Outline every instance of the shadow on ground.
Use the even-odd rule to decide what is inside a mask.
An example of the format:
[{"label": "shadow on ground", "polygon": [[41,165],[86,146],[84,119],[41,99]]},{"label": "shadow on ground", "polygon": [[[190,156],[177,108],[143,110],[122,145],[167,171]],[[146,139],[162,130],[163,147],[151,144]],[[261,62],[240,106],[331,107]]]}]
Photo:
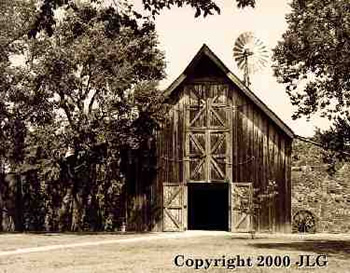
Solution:
[{"label": "shadow on ground", "polygon": [[350,240],[306,240],[304,241],[292,242],[270,243],[256,243],[248,244],[253,247],[266,249],[287,250],[305,252],[314,252],[318,254],[326,254],[333,257],[343,259],[350,259]]}]

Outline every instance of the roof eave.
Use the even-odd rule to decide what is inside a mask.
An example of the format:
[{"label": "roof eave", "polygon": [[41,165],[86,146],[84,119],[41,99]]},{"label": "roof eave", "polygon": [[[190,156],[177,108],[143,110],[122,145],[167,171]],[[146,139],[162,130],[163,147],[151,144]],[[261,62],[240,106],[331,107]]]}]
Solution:
[{"label": "roof eave", "polygon": [[240,89],[248,98],[252,100],[255,105],[260,109],[279,127],[285,132],[287,136],[293,139],[295,135],[291,128],[288,126],[264,103],[247,87],[242,83],[240,79],[233,74],[226,66],[210,49],[205,43],[201,48],[184,71],[168,88],[164,90],[163,95],[164,97],[168,97],[173,92],[185,81],[188,76],[189,72],[194,68],[196,64],[203,54],[207,55],[226,75],[228,79]]},{"label": "roof eave", "polygon": [[272,110],[270,110],[268,106],[263,102],[247,87],[231,72],[228,72],[226,75],[237,87],[241,89],[241,91],[259,107],[263,112],[281,128],[290,138],[294,138],[296,136],[295,135],[291,128],[284,123]]}]

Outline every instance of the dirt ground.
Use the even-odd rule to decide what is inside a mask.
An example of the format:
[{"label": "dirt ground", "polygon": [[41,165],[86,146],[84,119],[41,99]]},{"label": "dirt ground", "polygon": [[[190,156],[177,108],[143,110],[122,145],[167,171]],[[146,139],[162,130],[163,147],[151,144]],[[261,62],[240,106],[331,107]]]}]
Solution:
[{"label": "dirt ground", "polygon": [[1,243],[0,248],[0,272],[9,273],[42,272],[75,272],[79,273],[102,272],[129,272],[146,273],[167,272],[173,273],[194,272],[251,272],[255,273],[276,272],[281,273],[290,272],[311,273],[315,272],[332,273],[350,273],[350,235],[334,234],[301,235],[263,234],[258,234],[254,240],[247,234],[234,234],[226,232],[208,232],[190,231],[182,233],[128,234],[27,234],[0,234]]}]

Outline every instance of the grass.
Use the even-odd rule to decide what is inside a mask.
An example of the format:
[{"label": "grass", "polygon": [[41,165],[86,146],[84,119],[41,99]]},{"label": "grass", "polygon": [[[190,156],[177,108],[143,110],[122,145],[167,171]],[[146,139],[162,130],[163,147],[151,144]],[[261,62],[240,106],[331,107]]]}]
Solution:
[{"label": "grass", "polygon": [[[274,272],[283,273],[287,272],[310,273],[350,273],[350,235],[309,235],[305,236],[289,235],[271,235],[257,234],[256,239],[252,240],[248,234],[214,233],[205,233],[194,236],[190,233],[170,236],[162,234],[133,234],[125,235],[101,234],[91,235],[59,234],[55,236],[50,236],[43,234],[0,234],[1,243],[0,252],[20,248],[53,245],[116,240],[138,237],[154,238],[150,240],[142,240],[124,243],[118,242],[114,243],[79,247],[4,256],[0,256],[0,272],[12,273],[39,272],[72,272],[76,273],[105,272],[126,272],[149,273],[165,272],[169,273],[200,272],[248,272],[257,273]],[[201,268],[196,270],[192,267],[176,267],[173,260],[178,254],[191,259],[221,259],[217,264],[222,265],[222,257],[225,256],[227,265],[229,258],[233,258],[237,255],[246,258],[250,256],[255,260],[259,255],[268,256],[290,256],[293,265],[288,268],[269,268],[257,267],[256,261],[252,268],[242,267],[234,269],[228,269],[222,266],[205,269]],[[294,264],[300,254],[310,254],[314,257],[320,254],[325,254],[329,257],[327,267],[299,268]]]}]

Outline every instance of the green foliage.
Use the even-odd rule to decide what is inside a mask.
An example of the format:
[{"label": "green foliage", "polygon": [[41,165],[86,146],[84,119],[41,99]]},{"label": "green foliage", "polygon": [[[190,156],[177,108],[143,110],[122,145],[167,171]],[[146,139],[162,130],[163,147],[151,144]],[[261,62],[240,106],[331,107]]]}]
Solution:
[{"label": "green foliage", "polygon": [[324,147],[326,151],[323,151],[324,161],[328,164],[330,164],[331,168],[334,172],[338,164],[344,161],[348,161],[350,157],[350,123],[348,118],[342,118],[338,117],[334,119],[333,124],[328,130],[319,133],[319,137],[320,141]]},{"label": "green foliage", "polygon": [[239,202],[234,205],[233,210],[239,211],[239,213],[246,214],[250,219],[250,221],[254,223],[250,226],[251,230],[249,232],[254,240],[255,228],[261,220],[261,213],[262,209],[270,207],[271,204],[275,203],[276,199],[278,195],[278,184],[274,181],[269,180],[267,186],[263,188],[254,188],[252,194],[251,199],[248,193],[242,190],[235,189],[234,194],[240,198],[238,198]]},{"label": "green foliage", "polygon": [[159,13],[163,8],[167,8],[170,9],[172,5],[173,6],[181,7],[185,5],[189,5],[190,6],[196,10],[195,17],[199,17],[203,13],[204,18],[208,15],[212,15],[213,11],[219,13],[220,13],[220,9],[216,4],[216,3],[210,0],[205,1],[189,0],[165,0],[167,1],[159,0],[143,0],[143,3],[146,10],[150,10],[152,13],[152,15],[160,14]]},{"label": "green foliage", "polygon": [[[144,9],[150,11],[153,17],[160,14],[161,10],[165,8],[169,9],[174,6],[178,7],[189,6],[196,10],[195,17],[211,15],[215,13],[220,14],[220,9],[216,2],[211,0],[142,0]],[[37,33],[43,30],[50,36],[54,33],[54,27],[56,20],[54,16],[54,12],[57,8],[62,7],[75,10],[78,8],[75,0],[44,0],[41,5],[35,21],[28,32],[28,37],[36,37]],[[111,17],[108,11],[104,14],[104,18],[108,18],[110,26],[115,30],[120,28],[127,20],[131,24],[135,24],[134,20],[129,21],[130,17],[127,15],[123,14],[123,8],[131,8],[127,1],[114,1],[115,5],[121,8],[121,12],[113,13]],[[255,8],[256,0],[236,0],[237,5],[239,8],[250,7],[248,6]],[[90,0],[91,3],[102,4],[104,1],[96,0]],[[137,19],[142,18],[142,15],[134,11],[133,13]],[[85,20],[89,21],[92,14],[86,14]]]},{"label": "green foliage", "polygon": [[339,151],[326,154],[324,159],[333,165],[336,156],[344,160],[344,152],[348,152],[349,135],[350,99],[350,63],[349,59],[350,51],[350,2],[346,0],[333,1],[315,0],[300,1],[295,0],[291,2],[292,12],[286,17],[288,24],[288,29],[283,35],[283,39],[274,50],[275,73],[281,83],[285,83],[287,93],[296,109],[293,115],[294,119],[304,116],[309,118],[316,113],[333,121],[333,127],[323,132],[318,132],[320,141],[328,151]]},{"label": "green foliage", "polygon": [[0,2],[0,10],[2,15],[0,18],[0,94],[1,98],[0,103],[0,170],[10,163],[13,170],[15,164],[23,159],[23,143],[26,133],[26,129],[22,121],[24,116],[28,115],[28,109],[23,104],[26,99],[26,95],[24,91],[26,82],[22,80],[26,71],[12,66],[10,57],[24,53],[26,40],[23,36],[23,28],[29,27],[35,8],[33,1],[13,1],[5,0]]},{"label": "green foliage", "polygon": [[[0,124],[0,182],[7,190],[1,190],[2,200],[8,200],[0,205],[2,210],[17,208],[10,216],[15,218],[16,230],[112,230],[121,223],[124,216],[124,176],[122,151],[146,147],[145,143],[151,143],[154,130],[166,119],[164,103],[156,84],[164,77],[164,56],[158,49],[154,23],[150,19],[139,14],[126,1],[106,8],[100,1],[82,2],[69,0],[19,1],[3,0],[0,5],[0,9],[3,15],[0,19]],[[188,5],[196,9],[196,16],[212,14],[221,10],[213,1],[152,1],[144,0],[144,6],[154,16],[165,7]],[[254,6],[255,1],[238,1],[239,7]],[[13,179],[9,186],[5,178],[9,171]],[[13,66],[15,58],[20,61]],[[67,157],[68,151],[74,151]]]},{"label": "green foliage", "polygon": [[[336,132],[331,130],[327,132],[323,132],[319,130],[316,130],[315,135],[311,138],[307,139],[313,143],[297,140],[293,142],[292,157],[293,161],[292,163],[293,167],[303,167],[308,166],[308,168],[316,167],[316,169],[320,168],[323,163],[329,175],[333,175],[343,164],[343,160],[347,158],[346,154],[343,154],[339,152],[342,148],[342,141],[337,142],[336,137]],[[310,177],[311,182],[314,177]]]},{"label": "green foliage", "polygon": [[[156,126],[164,117],[161,95],[157,88],[157,83],[164,75],[164,56],[158,49],[154,25],[149,19],[138,17],[128,5],[121,13],[112,8],[96,8],[89,4],[77,4],[72,7],[67,8],[51,33],[35,33],[35,39],[29,39],[21,34],[16,42],[22,46],[14,52],[6,41],[1,46],[7,57],[1,63],[1,76],[6,80],[1,87],[2,98],[0,110],[1,122],[1,137],[4,141],[1,148],[1,162],[4,170],[9,166],[11,171],[27,178],[14,181],[23,192],[12,191],[26,205],[17,212],[23,216],[24,229],[35,230],[45,229],[54,230],[102,230],[111,227],[107,220],[112,218],[112,229],[119,224],[117,220],[123,216],[124,209],[122,205],[124,180],[120,165],[122,149],[135,149],[151,137]],[[8,61],[12,54],[23,54],[25,62],[15,67]],[[75,152],[68,158],[65,157],[69,148]]]},{"label": "green foliage", "polygon": [[249,6],[255,8],[256,0],[237,0],[237,6],[240,8],[244,8]]},{"label": "green foliage", "polygon": [[44,188],[42,188],[41,182],[33,171],[31,171],[26,173],[26,175],[22,176],[22,192],[23,212],[24,230],[39,231],[45,230],[45,218],[47,209],[46,204],[46,200],[49,193],[45,192]]},{"label": "green foliage", "polygon": [[[322,152],[321,154],[322,149],[321,148],[310,143],[298,140],[294,140],[296,141],[293,141],[292,154],[292,167],[311,166],[318,166],[322,160]],[[318,143],[320,135],[316,134],[313,138],[309,139]]]},{"label": "green foliage", "polygon": [[296,0],[291,2],[292,12],[286,17],[288,24],[288,29],[283,35],[283,39],[274,50],[275,73],[279,80],[287,86],[286,92],[290,97],[292,104],[298,106],[293,118],[304,116],[309,117],[319,111],[321,115],[330,119],[340,115],[347,116],[350,103],[349,91],[350,85],[349,75],[350,71],[350,62],[348,57],[350,53],[350,3],[346,0],[333,1],[315,0],[300,1]]}]

